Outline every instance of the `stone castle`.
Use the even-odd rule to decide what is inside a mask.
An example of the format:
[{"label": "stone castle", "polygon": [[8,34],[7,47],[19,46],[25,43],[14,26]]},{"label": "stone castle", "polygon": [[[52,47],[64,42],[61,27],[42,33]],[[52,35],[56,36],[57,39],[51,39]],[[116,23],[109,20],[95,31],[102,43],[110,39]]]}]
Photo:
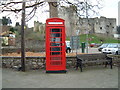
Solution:
[{"label": "stone castle", "polygon": [[99,19],[98,17],[92,18],[87,18],[89,19],[83,18],[78,18],[76,13],[74,9],[75,8],[71,6],[69,7],[61,7],[59,10],[59,17],[65,19],[66,23],[66,30],[67,28],[66,33],[67,36],[76,35],[76,30],[79,30],[79,34],[84,34],[88,33],[95,34],[93,33],[98,34],[105,34],[111,36],[113,36],[116,32],[116,18],[108,18],[101,16]]},{"label": "stone castle", "polygon": [[[62,7],[58,9],[58,17],[59,17],[65,20],[66,30],[66,36],[72,36],[76,35],[76,33],[79,29],[79,34],[84,34],[88,33],[93,34],[98,34],[110,36],[114,36],[115,33],[116,35],[116,18],[108,18],[101,16],[99,19],[98,17],[92,18],[87,18],[89,19],[83,18],[78,18],[76,13],[74,9],[75,8],[71,6],[69,7]],[[34,30],[32,31],[38,31],[42,32],[43,30],[45,36],[45,24],[40,23],[37,21],[35,21],[34,24]]]}]

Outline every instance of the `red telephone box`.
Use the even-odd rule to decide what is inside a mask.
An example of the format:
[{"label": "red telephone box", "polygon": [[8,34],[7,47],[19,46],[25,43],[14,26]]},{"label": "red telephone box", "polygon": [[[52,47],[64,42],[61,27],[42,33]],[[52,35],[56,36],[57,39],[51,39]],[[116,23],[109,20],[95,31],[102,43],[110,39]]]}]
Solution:
[{"label": "red telephone box", "polygon": [[66,72],[66,56],[65,51],[66,47],[65,42],[65,23],[63,19],[59,18],[50,18],[46,20],[46,73],[59,72]]}]

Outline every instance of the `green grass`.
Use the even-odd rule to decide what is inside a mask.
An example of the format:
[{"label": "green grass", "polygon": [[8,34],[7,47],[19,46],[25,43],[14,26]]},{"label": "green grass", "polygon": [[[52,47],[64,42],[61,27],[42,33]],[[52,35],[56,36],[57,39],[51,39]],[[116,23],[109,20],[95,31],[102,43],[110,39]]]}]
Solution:
[{"label": "green grass", "polygon": [[[118,40],[114,38],[110,37],[105,37],[107,36],[101,37],[94,34],[89,34],[88,37],[89,38],[88,41],[90,43],[101,43],[101,39],[103,42],[104,43],[118,43]],[[84,35],[80,35],[80,41],[82,42],[86,42],[86,34],[82,34]]]},{"label": "green grass", "polygon": [[[88,42],[91,43],[96,43],[100,44],[102,39],[103,43],[116,43],[120,42],[120,40],[118,41],[117,39],[110,37],[108,37],[104,36],[106,37],[101,37],[94,34],[89,34],[88,37]],[[80,34],[80,44],[82,42],[86,42],[86,34],[82,34],[81,36]],[[71,39],[67,37],[66,40],[70,40]]]}]

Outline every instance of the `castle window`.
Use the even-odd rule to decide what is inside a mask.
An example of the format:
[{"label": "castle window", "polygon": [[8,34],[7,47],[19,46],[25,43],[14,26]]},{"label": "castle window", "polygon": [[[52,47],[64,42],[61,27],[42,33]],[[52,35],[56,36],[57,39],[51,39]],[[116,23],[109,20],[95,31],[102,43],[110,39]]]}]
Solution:
[{"label": "castle window", "polygon": [[106,27],[109,27],[109,25],[106,25]]},{"label": "castle window", "polygon": [[102,29],[102,27],[99,28]]}]

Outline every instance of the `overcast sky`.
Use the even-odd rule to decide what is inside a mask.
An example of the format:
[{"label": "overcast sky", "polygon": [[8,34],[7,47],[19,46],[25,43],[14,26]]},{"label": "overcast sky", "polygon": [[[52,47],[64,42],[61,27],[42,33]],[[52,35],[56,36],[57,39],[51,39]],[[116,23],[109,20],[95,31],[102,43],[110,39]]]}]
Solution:
[{"label": "overcast sky", "polygon": [[[116,18],[117,20],[118,21],[118,3],[120,0],[103,0],[103,5],[104,7],[100,10],[99,14],[101,15],[97,17],[104,16],[108,18]],[[29,26],[29,27],[33,27],[34,23],[34,21],[38,21],[37,20],[41,22],[45,23],[45,20],[50,17],[49,16],[48,12],[43,11],[45,10],[48,10],[50,8],[46,7],[45,9],[42,8],[40,9],[36,11],[42,14],[40,14],[27,23]],[[16,22],[20,22],[21,20],[21,19],[20,15],[16,15],[18,16],[16,19],[15,14],[13,14],[8,15],[9,13],[11,12],[7,13],[7,15],[12,19],[13,25],[14,26]],[[6,15],[4,14],[0,14],[0,18],[2,18],[3,15]],[[117,23],[118,26],[118,22]]]},{"label": "overcast sky", "polygon": [[100,10],[101,17],[102,16],[106,16],[108,18],[114,18],[118,19],[118,3],[120,0],[104,0],[105,3],[103,4],[105,4],[103,9]]}]

